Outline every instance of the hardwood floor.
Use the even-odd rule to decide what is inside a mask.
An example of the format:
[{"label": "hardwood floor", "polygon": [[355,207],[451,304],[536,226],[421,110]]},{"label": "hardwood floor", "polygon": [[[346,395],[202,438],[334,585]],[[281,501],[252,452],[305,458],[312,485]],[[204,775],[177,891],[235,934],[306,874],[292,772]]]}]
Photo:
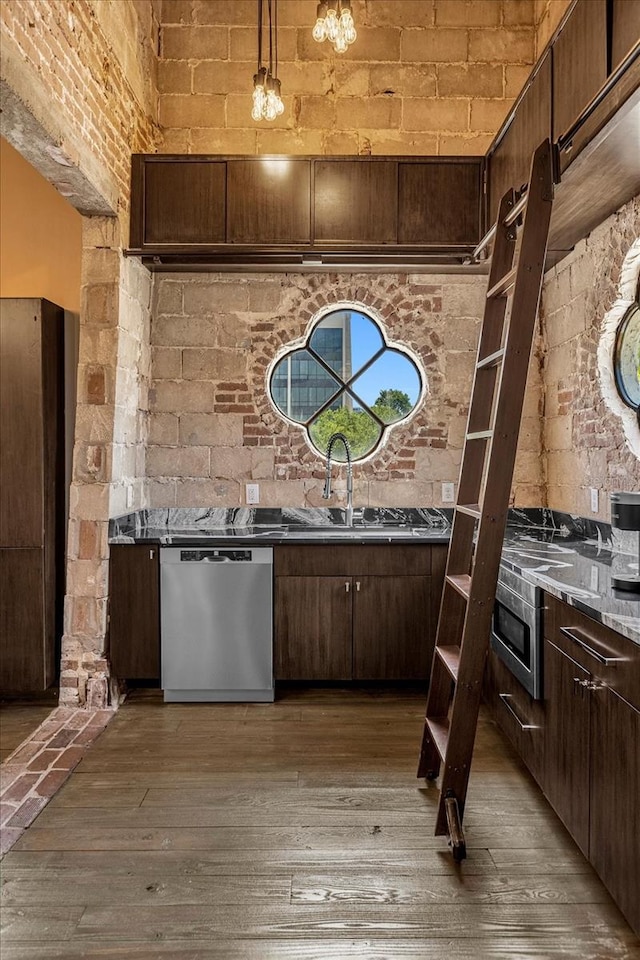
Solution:
[{"label": "hardwood floor", "polygon": [[57,704],[57,691],[52,691],[32,702],[26,701],[0,701],[0,762],[4,761],[47,717]]},{"label": "hardwood floor", "polygon": [[432,836],[438,791],[415,777],[425,698],[408,692],[293,690],[273,705],[167,705],[146,695],[126,703],[59,792],[2,862],[3,960],[301,960],[445,960],[549,960],[572,957],[596,960],[640,957],[639,943],[593,872],[493,724],[481,718],[465,820],[469,858],[456,868],[443,839]]}]

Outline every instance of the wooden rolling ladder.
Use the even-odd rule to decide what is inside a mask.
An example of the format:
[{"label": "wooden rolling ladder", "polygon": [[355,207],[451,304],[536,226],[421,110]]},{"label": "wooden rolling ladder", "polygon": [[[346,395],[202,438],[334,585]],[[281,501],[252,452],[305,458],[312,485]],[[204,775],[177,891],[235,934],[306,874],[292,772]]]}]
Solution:
[{"label": "wooden rolling ladder", "polygon": [[467,856],[462,821],[481,696],[482,680],[490,633],[493,607],[532,343],[543,275],[553,195],[552,145],[546,140],[533,154],[529,187],[518,200],[512,189],[505,194],[499,207],[483,324],[480,337],[469,415],[436,639],[418,776],[435,779],[443,765],[435,835],[447,834],[455,861]]}]

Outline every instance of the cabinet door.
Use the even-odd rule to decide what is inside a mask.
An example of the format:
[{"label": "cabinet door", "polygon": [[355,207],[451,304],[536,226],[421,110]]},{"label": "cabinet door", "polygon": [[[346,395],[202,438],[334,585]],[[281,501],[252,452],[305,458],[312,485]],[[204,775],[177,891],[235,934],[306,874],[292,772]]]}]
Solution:
[{"label": "cabinet door", "polygon": [[346,577],[276,577],[275,602],[275,657],[274,672],[276,680],[344,680],[352,678],[352,622],[351,579]]},{"label": "cabinet door", "polygon": [[629,922],[636,931],[640,930],[640,712],[604,685],[591,693],[591,783],[590,860]]},{"label": "cabinet door", "polygon": [[305,160],[259,158],[259,160],[229,160],[227,164],[227,243],[273,244],[310,243],[310,181],[311,161]]},{"label": "cabinet door", "polygon": [[555,140],[567,132],[583,110],[603,85],[607,77],[607,0],[579,0],[553,46],[553,136]]},{"label": "cabinet door", "polygon": [[398,215],[398,244],[426,244],[473,245],[480,240],[480,214],[481,162],[475,159],[470,161],[403,162],[399,164],[398,177],[399,208]]},{"label": "cabinet door", "polygon": [[[147,245],[164,244],[202,244],[225,242],[226,175],[226,163],[222,161],[188,161],[184,158],[177,161],[163,160],[143,162],[143,221],[142,242]],[[135,214],[137,204],[132,200],[132,219]],[[132,244],[135,232],[132,222]]]},{"label": "cabinet door", "polygon": [[578,681],[590,681],[591,675],[546,639],[544,649],[544,678],[546,724],[545,737],[545,767],[543,790],[557,813],[585,855],[589,853],[589,769],[590,691]]},{"label": "cabinet door", "polygon": [[369,680],[426,679],[430,672],[432,649],[430,622],[430,578],[417,576],[354,577],[354,589],[353,673],[355,679]]},{"label": "cabinet door", "polygon": [[514,117],[503,138],[489,156],[489,222],[495,221],[501,198],[510,187],[518,188],[528,181],[532,154],[543,140],[551,136],[551,54],[547,53],[517,106]]},{"label": "cabinet door", "polygon": [[397,163],[393,161],[360,160],[315,160],[314,215],[314,240],[373,244],[395,243],[397,238]]},{"label": "cabinet door", "polygon": [[611,68],[612,72],[618,67],[632,48],[640,39],[640,3],[627,0],[613,0],[612,11],[612,32],[611,43],[612,51]]},{"label": "cabinet door", "polygon": [[110,659],[112,671],[118,678],[160,680],[159,583],[159,560],[157,547],[144,545],[113,545],[110,549]]},{"label": "cabinet door", "polygon": [[42,548],[9,548],[0,550],[0,691],[4,693],[25,693],[45,690],[53,679],[47,667],[47,658],[44,644],[45,626],[42,585],[44,552]]}]

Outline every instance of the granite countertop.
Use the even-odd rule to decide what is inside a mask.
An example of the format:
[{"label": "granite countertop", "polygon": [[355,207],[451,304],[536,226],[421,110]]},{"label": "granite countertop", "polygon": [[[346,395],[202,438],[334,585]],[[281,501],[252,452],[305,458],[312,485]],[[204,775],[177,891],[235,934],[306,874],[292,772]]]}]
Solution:
[{"label": "granite countertop", "polygon": [[[142,510],[110,521],[109,542],[113,544],[132,543],[156,543],[164,546],[237,544],[239,540],[248,545],[397,543],[447,544],[450,538],[452,510],[432,508],[368,508],[355,511],[353,528],[344,527],[344,511],[330,508],[174,508]],[[640,644],[640,594],[624,594],[611,588],[611,574],[637,570],[637,535],[612,529],[609,524],[541,508],[510,511],[502,556],[502,565],[520,573],[529,581]]]}]

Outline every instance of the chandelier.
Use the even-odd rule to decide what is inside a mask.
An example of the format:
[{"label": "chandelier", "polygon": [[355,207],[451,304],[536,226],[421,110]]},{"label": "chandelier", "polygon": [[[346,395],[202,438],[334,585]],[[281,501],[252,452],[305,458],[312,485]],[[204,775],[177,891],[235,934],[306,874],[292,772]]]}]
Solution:
[{"label": "chandelier", "polygon": [[264,0],[258,0],[258,56],[257,71],[253,78],[253,103],[251,116],[254,121],[264,120],[273,121],[284,112],[284,104],[281,97],[281,84],[277,76],[278,65],[277,38],[278,0],[267,0],[268,56],[268,63],[266,67],[263,63]]},{"label": "chandelier", "polygon": [[313,38],[318,42],[322,42],[326,39],[333,43],[336,53],[344,53],[350,44],[354,42],[357,36],[351,10],[351,0],[321,0],[317,7],[317,20],[312,32]]}]

